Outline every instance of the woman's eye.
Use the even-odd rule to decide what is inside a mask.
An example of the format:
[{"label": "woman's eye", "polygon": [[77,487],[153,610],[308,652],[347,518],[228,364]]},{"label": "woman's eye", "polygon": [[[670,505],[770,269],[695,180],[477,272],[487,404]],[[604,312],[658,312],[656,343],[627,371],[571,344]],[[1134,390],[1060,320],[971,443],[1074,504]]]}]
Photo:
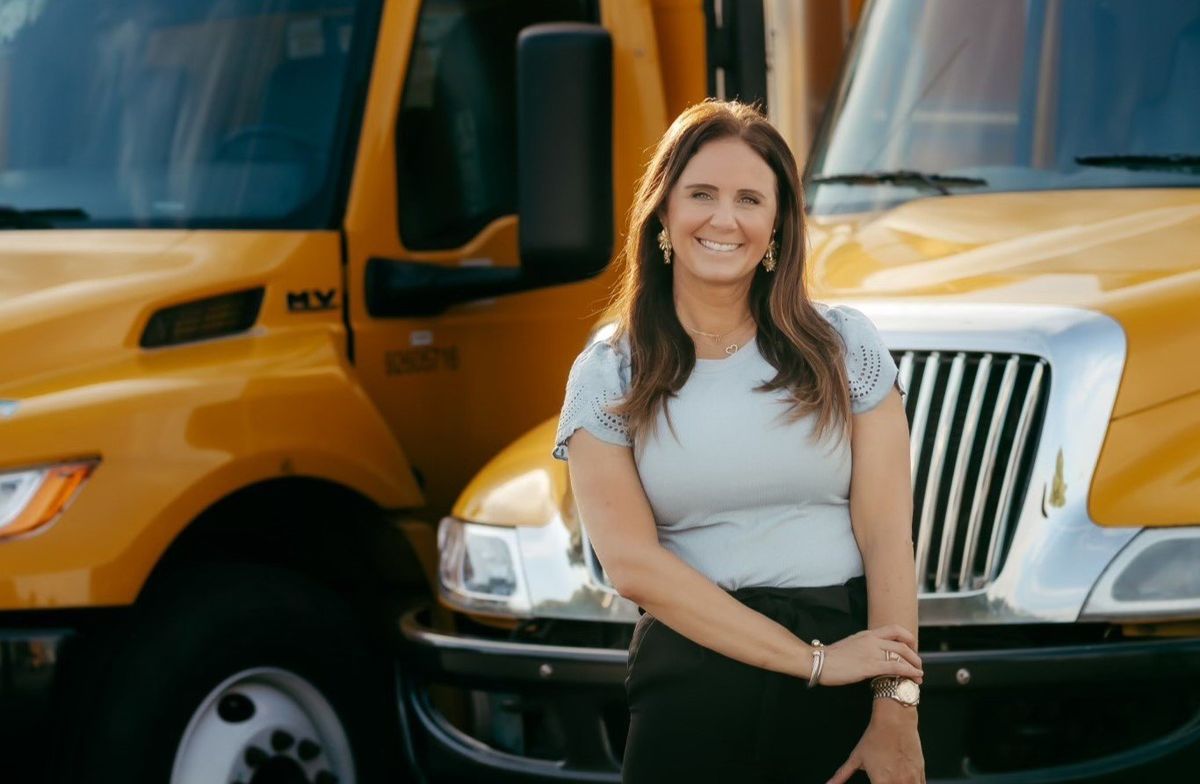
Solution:
[{"label": "woman's eye", "polygon": [[[692,194],[692,199],[711,200],[714,198],[710,193],[702,191],[697,191]],[[747,203],[752,205],[756,205],[760,203],[758,198],[751,196],[745,196],[738,200],[742,203]]]}]

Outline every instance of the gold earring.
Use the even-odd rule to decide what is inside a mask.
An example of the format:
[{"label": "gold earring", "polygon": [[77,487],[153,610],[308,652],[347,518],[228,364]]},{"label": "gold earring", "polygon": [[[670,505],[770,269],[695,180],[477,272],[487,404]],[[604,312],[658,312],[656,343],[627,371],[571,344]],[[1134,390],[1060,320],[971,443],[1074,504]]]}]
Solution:
[{"label": "gold earring", "polygon": [[764,268],[769,272],[773,272],[776,266],[776,245],[774,236],[772,236],[765,255],[762,261]]},{"label": "gold earring", "polygon": [[665,227],[657,234],[658,245],[663,254],[665,264],[671,264],[672,248],[669,235]]}]

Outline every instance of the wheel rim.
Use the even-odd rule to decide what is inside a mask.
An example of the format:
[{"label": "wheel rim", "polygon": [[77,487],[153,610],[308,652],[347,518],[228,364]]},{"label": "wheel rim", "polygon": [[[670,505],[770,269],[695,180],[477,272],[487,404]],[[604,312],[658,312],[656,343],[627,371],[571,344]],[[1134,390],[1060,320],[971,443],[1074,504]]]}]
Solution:
[{"label": "wheel rim", "polygon": [[309,681],[291,672],[275,668],[258,668],[242,671],[224,681],[207,696],[193,714],[181,738],[173,766],[171,784],[210,784],[217,780],[229,784],[352,784],[356,781],[348,736],[331,704]]}]

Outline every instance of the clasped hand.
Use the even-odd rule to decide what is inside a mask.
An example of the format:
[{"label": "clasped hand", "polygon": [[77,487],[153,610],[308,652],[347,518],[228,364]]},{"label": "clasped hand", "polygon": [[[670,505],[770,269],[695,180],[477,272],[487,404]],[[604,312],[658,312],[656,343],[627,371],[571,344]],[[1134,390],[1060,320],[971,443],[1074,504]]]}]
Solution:
[{"label": "clasped hand", "polygon": [[[923,680],[922,661],[914,649],[916,639],[909,631],[901,626],[893,624],[859,632],[825,647],[825,659],[817,685],[834,686],[850,684],[878,676],[901,676],[911,678],[920,684]],[[900,656],[900,660],[885,658],[885,651],[894,652]]]}]

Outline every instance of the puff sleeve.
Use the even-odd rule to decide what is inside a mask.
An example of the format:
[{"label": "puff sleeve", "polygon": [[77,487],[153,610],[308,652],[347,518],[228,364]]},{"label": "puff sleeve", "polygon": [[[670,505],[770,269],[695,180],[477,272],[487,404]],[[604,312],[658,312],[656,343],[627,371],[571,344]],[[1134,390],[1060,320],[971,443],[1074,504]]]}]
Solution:
[{"label": "puff sleeve", "polygon": [[630,367],[627,357],[610,342],[600,339],[587,346],[576,359],[569,374],[564,402],[557,429],[553,457],[563,461],[568,459],[567,441],[576,430],[582,428],[603,441],[621,446],[631,446],[627,428],[627,418],[610,413],[608,407],[619,401],[628,387],[630,376]]},{"label": "puff sleeve", "polygon": [[846,348],[845,356],[850,388],[852,413],[857,414],[871,410],[883,400],[893,385],[900,391],[903,400],[907,393],[900,381],[897,367],[888,349],[873,322],[863,312],[848,306],[840,305],[827,308],[825,315],[841,336]]}]

